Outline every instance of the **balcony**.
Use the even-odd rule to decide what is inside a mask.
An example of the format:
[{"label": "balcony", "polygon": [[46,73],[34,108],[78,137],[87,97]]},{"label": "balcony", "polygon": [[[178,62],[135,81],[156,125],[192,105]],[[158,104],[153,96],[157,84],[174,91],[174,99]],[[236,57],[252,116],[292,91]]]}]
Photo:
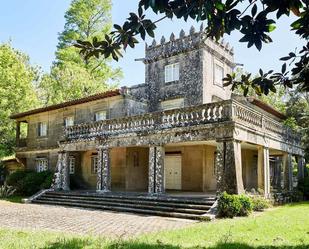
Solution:
[{"label": "balcony", "polygon": [[300,144],[301,138],[298,134],[292,131],[276,120],[258,111],[235,100],[224,101],[177,109],[165,111],[149,113],[141,115],[120,118],[88,123],[80,124],[65,128],[65,140],[70,141],[88,139],[92,139],[98,137],[108,137],[119,136],[132,133],[139,133],[146,132],[150,134],[157,131],[162,131],[175,128],[188,127],[194,127],[202,125],[213,124],[213,125],[226,123],[233,124],[250,129],[256,133],[268,133],[275,137],[280,137],[280,140],[287,141],[292,144]]}]

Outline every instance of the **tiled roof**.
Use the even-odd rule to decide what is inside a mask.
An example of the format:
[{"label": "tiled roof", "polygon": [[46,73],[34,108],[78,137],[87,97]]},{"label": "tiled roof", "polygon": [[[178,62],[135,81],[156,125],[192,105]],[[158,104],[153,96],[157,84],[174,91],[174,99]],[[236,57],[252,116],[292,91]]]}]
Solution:
[{"label": "tiled roof", "polygon": [[262,101],[253,97],[248,97],[247,99],[253,104],[266,111],[281,119],[286,119],[286,115],[276,110],[276,109]]}]

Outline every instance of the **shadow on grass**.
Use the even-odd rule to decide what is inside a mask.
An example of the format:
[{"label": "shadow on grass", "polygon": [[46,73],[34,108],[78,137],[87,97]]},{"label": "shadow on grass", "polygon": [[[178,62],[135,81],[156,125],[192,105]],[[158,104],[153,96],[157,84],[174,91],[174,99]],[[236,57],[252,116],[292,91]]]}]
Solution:
[{"label": "shadow on grass", "polygon": [[72,239],[62,239],[56,242],[51,243],[44,247],[43,249],[82,249],[92,244],[92,242],[86,239],[82,239],[74,238]]},{"label": "shadow on grass", "polygon": [[161,243],[159,242],[155,244],[146,243],[135,241],[126,241],[122,242],[120,241],[109,244],[105,244],[104,242],[100,243],[99,241],[95,242],[85,239],[77,239],[65,239],[61,241],[56,242],[46,246],[42,249],[81,249],[90,246],[90,248],[95,248],[118,249],[177,249],[201,249],[205,248],[212,249],[309,249],[309,244],[305,245],[298,245],[294,246],[284,245],[269,245],[257,246],[257,247],[246,244],[240,243],[220,243],[214,246],[210,247],[197,246],[191,247],[184,247],[180,245],[174,245]]}]

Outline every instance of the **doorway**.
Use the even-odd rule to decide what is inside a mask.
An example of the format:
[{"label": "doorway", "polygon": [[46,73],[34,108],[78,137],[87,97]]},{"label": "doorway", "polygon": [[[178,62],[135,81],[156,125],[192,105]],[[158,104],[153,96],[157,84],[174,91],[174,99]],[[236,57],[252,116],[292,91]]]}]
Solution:
[{"label": "doorway", "polygon": [[182,188],[182,156],[180,155],[166,155],[165,158],[165,189],[170,190],[181,190]]}]

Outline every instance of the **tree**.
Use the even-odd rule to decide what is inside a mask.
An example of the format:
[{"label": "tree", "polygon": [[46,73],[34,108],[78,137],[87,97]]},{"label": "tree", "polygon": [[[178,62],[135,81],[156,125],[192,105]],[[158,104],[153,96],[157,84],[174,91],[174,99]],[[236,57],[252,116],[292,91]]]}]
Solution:
[{"label": "tree", "polygon": [[305,156],[308,163],[309,159],[309,95],[306,91],[306,93],[302,93],[297,89],[292,93],[290,93],[289,100],[287,103],[287,108],[286,112],[288,116],[289,117],[294,119],[296,124],[295,127],[302,135],[302,138],[305,149]]},{"label": "tree", "polygon": [[[92,41],[86,40],[77,40],[75,45],[86,58],[103,56],[108,59],[111,55],[116,61],[121,55],[121,50],[129,47],[134,48],[136,43],[138,43],[137,36],[144,40],[147,36],[154,37],[154,31],[158,22],[165,18],[176,18],[186,20],[191,19],[198,22],[206,22],[207,26],[205,31],[208,37],[219,39],[225,34],[230,34],[235,31],[241,32],[242,36],[239,42],[246,42],[249,48],[254,45],[257,49],[261,50],[262,44],[272,42],[270,34],[276,27],[275,22],[283,16],[295,15],[298,19],[291,24],[291,29],[302,39],[306,40],[307,44],[296,54],[295,50],[281,60],[290,60],[291,72],[287,72],[287,63],[283,64],[281,72],[276,73],[272,71],[264,72],[259,70],[259,76],[250,81],[251,75],[244,75],[241,79],[241,81],[237,81],[234,74],[228,75],[225,79],[225,85],[232,85],[233,89],[242,84],[248,89],[253,88],[257,95],[266,94],[277,91],[275,85],[283,85],[284,87],[293,88],[293,85],[298,85],[301,91],[309,91],[309,0],[235,0],[139,0],[137,13],[131,13],[126,22],[122,25],[114,24],[114,30],[101,41],[94,37]],[[150,10],[161,17],[155,21],[146,18],[146,11]],[[245,95],[249,90],[244,90]]]},{"label": "tree", "polygon": [[38,70],[30,65],[29,57],[22,53],[12,48],[10,44],[1,44],[0,47],[0,121],[0,157],[7,156],[13,153],[13,148],[15,144],[15,122],[9,118],[10,114],[21,112],[38,106],[39,103],[34,86],[38,78]]},{"label": "tree", "polygon": [[[92,40],[96,37],[102,39],[111,29],[111,0],[73,0],[68,10],[65,14],[66,23],[63,31],[59,36],[59,41],[56,53],[56,59],[52,66],[50,74],[45,74],[40,85],[41,93],[40,98],[47,104],[53,104],[72,99],[103,91],[115,86],[122,74],[120,69],[114,69],[109,65],[110,59],[100,58],[84,58],[79,54],[79,50],[72,45],[76,39]],[[112,86],[108,85],[113,82]]]},{"label": "tree", "polygon": [[[234,93],[241,95],[245,95],[249,96],[254,97],[273,107],[278,111],[284,114],[286,114],[287,105],[287,101],[289,97],[285,88],[281,85],[275,86],[276,90],[277,91],[271,92],[267,95],[261,95],[257,94],[255,90],[253,88],[249,88],[245,85],[244,84],[240,84],[234,89]],[[237,68],[234,72],[236,81],[241,81],[241,79],[244,75],[248,75],[249,73],[244,71],[242,68]],[[250,79],[251,81],[259,77],[257,74],[256,76],[252,76]],[[293,123],[289,123],[289,127],[291,124],[293,127]],[[292,121],[289,118],[288,122]]]}]

